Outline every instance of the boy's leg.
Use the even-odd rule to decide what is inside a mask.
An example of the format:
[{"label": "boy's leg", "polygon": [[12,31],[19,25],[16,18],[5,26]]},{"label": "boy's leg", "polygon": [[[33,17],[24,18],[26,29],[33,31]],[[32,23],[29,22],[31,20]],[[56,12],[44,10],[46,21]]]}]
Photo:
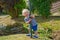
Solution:
[{"label": "boy's leg", "polygon": [[30,29],[28,29],[29,35],[30,33]]},{"label": "boy's leg", "polygon": [[33,38],[38,38],[38,34],[37,30],[33,32],[35,33],[35,34]]},{"label": "boy's leg", "polygon": [[30,29],[31,28],[28,28],[28,32],[27,36],[31,36]]},{"label": "boy's leg", "polygon": [[38,38],[37,26],[38,25],[34,26],[33,25],[33,29],[34,33],[35,33],[34,38]]},{"label": "boy's leg", "polygon": [[38,32],[36,31],[34,31],[35,35],[38,35]]}]

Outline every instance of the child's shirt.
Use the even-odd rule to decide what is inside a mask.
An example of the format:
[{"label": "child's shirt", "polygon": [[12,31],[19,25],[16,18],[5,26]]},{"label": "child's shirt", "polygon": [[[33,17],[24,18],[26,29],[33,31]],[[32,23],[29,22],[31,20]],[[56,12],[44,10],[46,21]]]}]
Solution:
[{"label": "child's shirt", "polygon": [[[31,22],[31,26],[33,26],[37,25],[37,23],[35,19],[36,18],[32,18]],[[26,22],[30,20],[30,19],[29,15],[28,17],[24,18],[25,23]]]}]

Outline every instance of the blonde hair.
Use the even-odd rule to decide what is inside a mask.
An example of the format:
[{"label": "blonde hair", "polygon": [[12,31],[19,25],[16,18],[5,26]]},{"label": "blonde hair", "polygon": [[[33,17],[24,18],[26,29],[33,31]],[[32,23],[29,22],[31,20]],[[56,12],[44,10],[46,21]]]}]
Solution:
[{"label": "blonde hair", "polygon": [[22,12],[22,14],[26,12],[29,14],[30,14],[30,11],[27,9],[23,9]]}]

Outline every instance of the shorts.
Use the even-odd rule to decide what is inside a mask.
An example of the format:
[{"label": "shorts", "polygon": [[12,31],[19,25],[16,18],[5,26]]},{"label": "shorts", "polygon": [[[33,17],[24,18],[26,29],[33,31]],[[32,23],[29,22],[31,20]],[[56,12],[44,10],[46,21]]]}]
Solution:
[{"label": "shorts", "polygon": [[[32,30],[35,31],[37,31],[37,25],[33,26],[32,25]],[[29,28],[30,30],[30,27]]]}]

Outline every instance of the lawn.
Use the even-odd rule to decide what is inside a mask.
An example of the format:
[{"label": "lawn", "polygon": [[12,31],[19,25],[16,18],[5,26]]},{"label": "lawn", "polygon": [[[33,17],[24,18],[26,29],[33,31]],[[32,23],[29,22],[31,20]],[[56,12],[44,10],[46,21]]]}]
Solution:
[{"label": "lawn", "polygon": [[14,35],[2,36],[0,36],[0,40],[40,40],[38,39],[33,39],[29,37],[26,36],[26,34],[14,34]]},{"label": "lawn", "polygon": [[[0,36],[0,40],[52,40],[50,39],[49,39],[46,37],[40,37],[36,39],[31,38],[26,36],[26,34],[14,34],[14,35],[2,36]],[[42,36],[42,34],[40,35]]]}]

